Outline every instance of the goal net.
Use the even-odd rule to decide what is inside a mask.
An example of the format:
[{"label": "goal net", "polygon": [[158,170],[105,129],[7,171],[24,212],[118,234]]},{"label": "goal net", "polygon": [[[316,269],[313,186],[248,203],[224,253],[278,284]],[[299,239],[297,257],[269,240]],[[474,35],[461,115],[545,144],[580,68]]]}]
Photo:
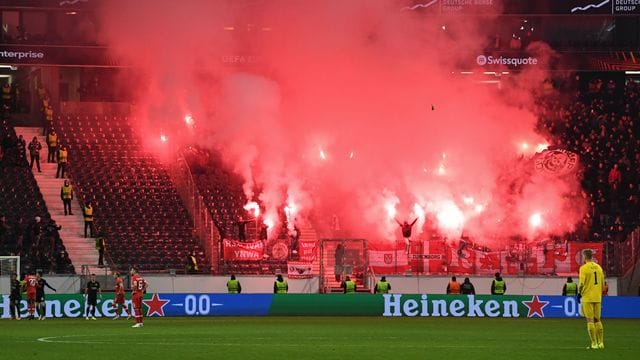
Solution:
[{"label": "goal net", "polygon": [[20,256],[0,256],[0,278],[5,278],[9,279],[11,274],[11,273],[15,272],[20,280]]}]

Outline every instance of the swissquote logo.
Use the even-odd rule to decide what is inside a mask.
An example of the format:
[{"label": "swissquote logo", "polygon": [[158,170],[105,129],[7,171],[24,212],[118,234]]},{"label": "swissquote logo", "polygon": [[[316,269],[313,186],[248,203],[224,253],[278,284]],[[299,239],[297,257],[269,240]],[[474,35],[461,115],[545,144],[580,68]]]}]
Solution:
[{"label": "swissquote logo", "polygon": [[538,65],[538,58],[532,57],[513,57],[503,56],[495,57],[491,55],[487,56],[481,54],[476,57],[476,62],[479,66],[492,65],[508,65],[517,67],[523,65]]},{"label": "swissquote logo", "polygon": [[[505,299],[498,297],[485,300],[476,298],[474,295],[470,295],[449,299],[431,299],[425,294],[421,295],[419,300],[414,297],[407,299],[407,297],[400,294],[384,294],[384,309],[383,316],[398,317],[404,316],[413,317],[417,316],[422,317],[503,317],[507,318],[518,317],[545,317],[544,309],[549,303],[549,301],[541,301],[538,296],[532,296],[530,301],[519,301],[512,299]],[[520,313],[521,304],[528,309],[528,313]]]}]

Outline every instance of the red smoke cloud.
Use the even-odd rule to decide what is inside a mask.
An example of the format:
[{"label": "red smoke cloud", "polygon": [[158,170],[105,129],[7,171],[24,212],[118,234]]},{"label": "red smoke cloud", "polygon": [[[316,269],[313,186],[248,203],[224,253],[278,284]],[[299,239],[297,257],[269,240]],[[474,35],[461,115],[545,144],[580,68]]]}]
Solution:
[{"label": "red smoke cloud", "polygon": [[[123,61],[138,67],[146,75],[136,107],[140,127],[148,134],[166,132],[172,147],[196,143],[222,152],[229,165],[245,179],[244,190],[248,198],[262,201],[267,217],[275,219],[286,205],[293,202],[298,217],[309,219],[322,235],[331,236],[329,228],[336,216],[348,236],[368,238],[372,244],[382,244],[398,237],[398,226],[388,215],[389,207],[396,207],[398,220],[420,217],[418,233],[438,229],[451,238],[457,238],[463,229],[483,243],[513,235],[534,236],[540,233],[561,233],[571,230],[583,213],[582,206],[566,200],[567,194],[580,190],[574,177],[555,179],[533,177],[532,151],[522,155],[521,143],[538,144],[546,141],[534,131],[536,120],[529,91],[539,85],[547,74],[539,71],[525,72],[523,84],[513,75],[513,85],[501,90],[460,75],[459,64],[482,53],[486,38],[481,26],[488,18],[424,16],[416,12],[402,10],[396,1],[188,1],[142,0],[109,2],[103,11],[105,40]],[[541,225],[531,230],[529,219],[533,213],[540,213]],[[193,115],[193,125],[185,124],[185,114]]]}]

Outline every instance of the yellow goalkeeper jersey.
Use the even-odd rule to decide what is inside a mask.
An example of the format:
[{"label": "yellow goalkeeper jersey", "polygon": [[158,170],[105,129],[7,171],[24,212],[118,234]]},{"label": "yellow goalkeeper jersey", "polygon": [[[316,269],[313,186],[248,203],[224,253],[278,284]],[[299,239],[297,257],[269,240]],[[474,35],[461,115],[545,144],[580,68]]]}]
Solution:
[{"label": "yellow goalkeeper jersey", "polygon": [[579,274],[579,293],[581,296],[583,302],[601,302],[602,296],[602,290],[604,282],[604,275],[601,266],[592,261],[588,261],[580,267]]}]

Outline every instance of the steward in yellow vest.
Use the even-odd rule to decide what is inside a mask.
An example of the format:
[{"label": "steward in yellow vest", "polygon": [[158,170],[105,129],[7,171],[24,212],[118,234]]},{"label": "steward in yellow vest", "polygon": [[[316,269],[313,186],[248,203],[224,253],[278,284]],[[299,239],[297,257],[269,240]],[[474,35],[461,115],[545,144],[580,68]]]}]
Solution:
[{"label": "steward in yellow vest", "polygon": [[391,290],[391,285],[386,281],[386,277],[384,275],[376,284],[374,289],[374,293],[386,294],[387,293]]},{"label": "steward in yellow vest", "polygon": [[236,279],[235,275],[231,275],[230,279],[227,283],[228,294],[229,293],[233,293],[237,294],[241,293],[241,286],[240,282]]},{"label": "steward in yellow vest", "polygon": [[274,283],[274,293],[277,294],[284,294],[288,293],[288,286],[287,282],[283,279],[282,275],[277,275],[276,281]]},{"label": "steward in yellow vest", "polygon": [[491,288],[491,294],[494,295],[504,295],[507,289],[506,284],[502,277],[501,277],[500,273],[495,273],[495,278],[492,283]]},{"label": "steward in yellow vest", "polygon": [[341,287],[342,287],[345,294],[352,294],[356,292],[356,283],[351,280],[349,276],[346,276],[345,281],[342,283]]},{"label": "steward in yellow vest", "polygon": [[577,283],[573,282],[572,278],[568,276],[567,281],[563,287],[562,291],[562,295],[565,296],[577,296],[578,294],[578,288]]},{"label": "steward in yellow vest", "polygon": [[89,233],[92,238],[93,236],[93,231],[94,233],[93,224],[93,217],[94,213],[93,208],[90,202],[88,202],[84,209],[83,208],[85,226],[84,229],[84,236],[86,239],[87,235],[87,230],[89,230]]}]

